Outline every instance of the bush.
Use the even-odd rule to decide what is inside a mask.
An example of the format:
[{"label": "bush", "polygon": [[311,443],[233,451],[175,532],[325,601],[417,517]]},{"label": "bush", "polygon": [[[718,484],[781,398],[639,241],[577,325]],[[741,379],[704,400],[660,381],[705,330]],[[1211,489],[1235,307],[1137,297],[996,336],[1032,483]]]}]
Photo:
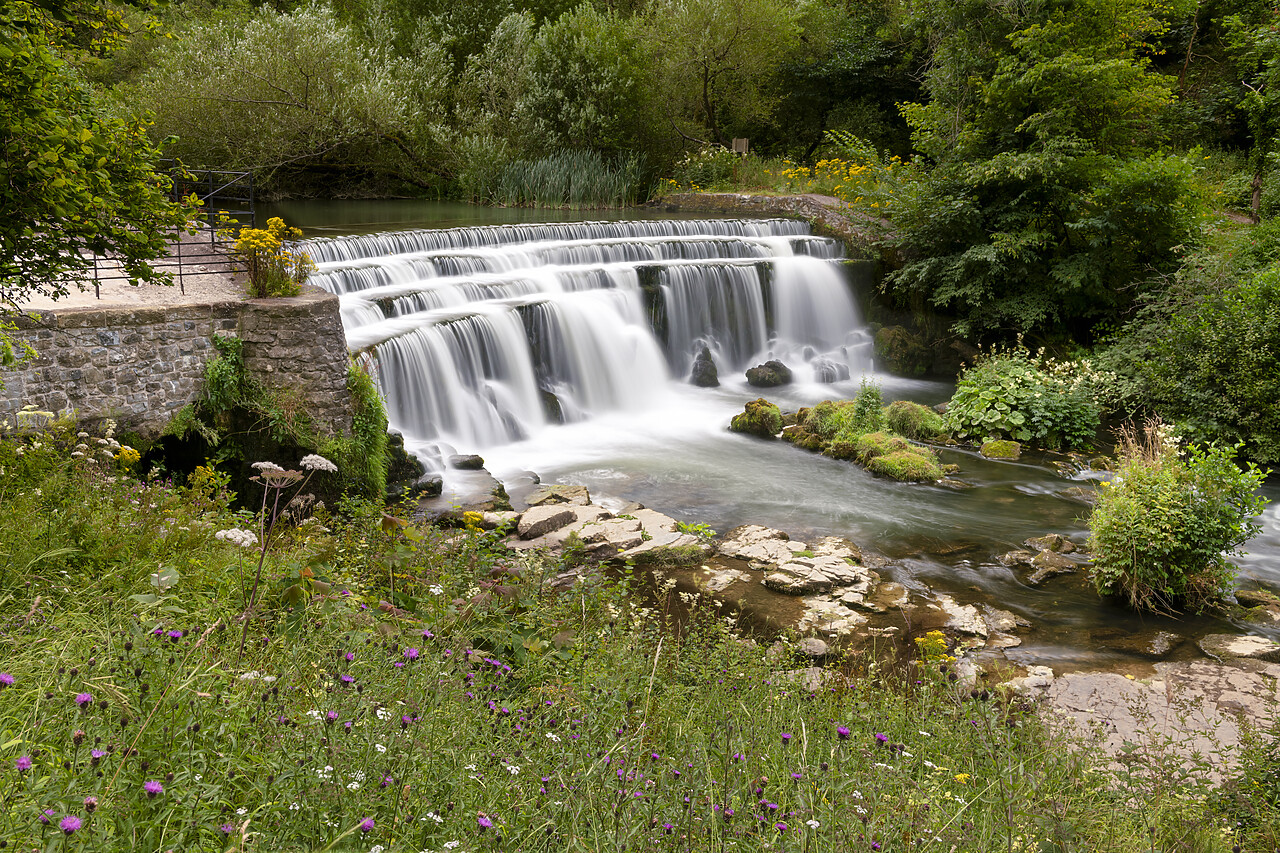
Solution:
[{"label": "bush", "polygon": [[930,408],[910,401],[894,401],[885,411],[885,423],[890,430],[911,439],[928,441],[937,440],[946,435],[946,425],[944,419]]},{"label": "bush", "polygon": [[1228,592],[1235,570],[1226,558],[1261,528],[1253,519],[1267,504],[1254,493],[1268,473],[1250,464],[1243,472],[1234,462],[1236,448],[1192,446],[1180,452],[1167,427],[1152,422],[1141,438],[1133,431],[1122,436],[1119,470],[1113,482],[1102,484],[1090,520],[1090,548],[1094,554],[1093,579],[1099,592],[1121,595],[1135,608],[1154,610],[1201,609]]},{"label": "bush", "polygon": [[1108,376],[1093,369],[1087,360],[1059,361],[1044,356],[1043,351],[1033,358],[1027,350],[1019,347],[1006,351],[995,351],[981,358],[961,375],[947,411],[946,426],[958,436],[971,439],[1008,438],[1050,449],[1087,446],[1094,438],[1101,419],[1101,408],[1097,399]]},{"label": "bush", "polygon": [[852,442],[862,435],[884,429],[882,395],[879,386],[873,382],[864,379],[858,395],[851,401],[823,401],[810,409],[803,424],[808,431],[828,441]]}]

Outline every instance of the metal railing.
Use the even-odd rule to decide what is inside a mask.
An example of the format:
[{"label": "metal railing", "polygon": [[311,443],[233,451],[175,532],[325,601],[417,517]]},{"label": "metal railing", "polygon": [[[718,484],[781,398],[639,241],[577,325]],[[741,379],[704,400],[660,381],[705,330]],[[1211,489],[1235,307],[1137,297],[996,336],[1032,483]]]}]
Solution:
[{"label": "metal railing", "polygon": [[[174,234],[169,237],[170,248],[165,257],[151,262],[152,268],[173,274],[184,296],[186,277],[219,272],[231,273],[243,270],[243,265],[232,256],[230,234],[239,227],[254,227],[256,223],[256,204],[252,172],[188,169],[172,164],[169,174],[173,182],[171,194],[174,201],[194,195],[200,200],[204,216],[200,228],[193,234]],[[118,260],[109,256],[94,256],[93,261],[93,285],[96,298],[101,298],[100,285],[105,282],[130,280]]]}]

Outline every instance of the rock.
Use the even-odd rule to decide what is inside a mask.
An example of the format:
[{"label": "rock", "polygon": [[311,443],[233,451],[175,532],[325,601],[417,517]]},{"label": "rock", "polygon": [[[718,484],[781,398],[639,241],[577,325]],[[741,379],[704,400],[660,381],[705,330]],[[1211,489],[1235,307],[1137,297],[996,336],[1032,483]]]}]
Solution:
[{"label": "rock", "polygon": [[1077,565],[1069,559],[1052,551],[1042,551],[1031,560],[1030,565],[1034,570],[1032,574],[1027,577],[1026,581],[1029,585],[1038,586],[1050,578],[1060,575],[1073,573],[1077,571]]},{"label": "rock", "polygon": [[782,431],[781,439],[802,449],[812,452],[821,452],[826,445],[826,441],[819,436],[811,432],[803,426],[799,425],[786,426]]},{"label": "rock", "polygon": [[1209,634],[1199,640],[1198,645],[1205,654],[1220,661],[1241,658],[1247,658],[1280,663],[1280,644],[1261,637],[1224,634]]},{"label": "rock", "polygon": [[746,372],[747,383],[754,387],[775,387],[792,383],[792,374],[789,368],[781,362],[776,360],[769,360],[763,364],[750,368]]},{"label": "rock", "polygon": [[1066,489],[1062,492],[1063,496],[1076,501],[1090,505],[1096,504],[1097,500],[1097,495],[1095,490],[1078,486],[1074,486]]},{"label": "rock", "polygon": [[908,604],[909,596],[905,587],[895,582],[886,582],[878,584],[870,596],[859,606],[863,609],[878,613],[882,613],[903,608]]},{"label": "rock", "polygon": [[780,408],[761,397],[746,404],[743,412],[732,419],[729,427],[731,431],[749,434],[764,438],[773,438],[782,431],[782,418]]},{"label": "rock", "polygon": [[850,371],[848,365],[825,357],[818,357],[811,362],[811,366],[814,372],[814,381],[825,384],[830,384],[850,379]]},{"label": "rock", "polygon": [[530,507],[554,504],[586,505],[590,503],[590,494],[585,486],[548,484],[539,486],[529,493],[525,500]]},{"label": "rock", "polygon": [[453,455],[449,457],[448,463],[451,468],[462,470],[481,470],[484,466],[484,459],[478,455],[471,454],[469,455]]},{"label": "rock", "polygon": [[935,485],[955,491],[962,491],[974,488],[972,484],[957,479],[945,477],[937,481]]},{"label": "rock", "polygon": [[719,387],[717,368],[707,346],[703,346],[693,363],[689,382],[696,387]]},{"label": "rock", "polygon": [[810,667],[802,669],[779,672],[777,678],[791,682],[812,693],[822,690],[832,683],[840,680],[841,676],[832,670],[821,667]]},{"label": "rock", "polygon": [[1000,609],[985,604],[980,607],[983,618],[989,630],[993,632],[1011,633],[1019,629],[1028,628],[1032,625],[1028,620],[1009,611]]},{"label": "rock", "polygon": [[849,634],[859,630],[868,622],[867,617],[849,610],[837,601],[825,596],[803,599],[807,609],[795,627],[799,632],[806,632],[815,630],[830,636],[839,636]]},{"label": "rock", "polygon": [[815,637],[809,637],[800,640],[796,645],[796,650],[798,654],[812,659],[819,660],[827,656],[829,652],[829,645],[824,641]]},{"label": "rock", "polygon": [[982,456],[991,459],[1006,461],[1015,461],[1019,459],[1021,454],[1021,446],[1018,442],[1006,440],[992,440],[984,443],[979,451]]},{"label": "rock", "polygon": [[789,536],[785,532],[756,525],[744,525],[729,531],[716,547],[719,554],[728,557],[746,560],[753,563],[777,566],[791,561],[796,552],[806,550],[803,543],[789,542]]},{"label": "rock", "polygon": [[1040,537],[1028,539],[1023,544],[1027,547],[1039,551],[1051,551],[1057,553],[1073,553],[1076,549],[1076,545],[1064,536],[1054,533]]},{"label": "rock", "polygon": [[1026,676],[1008,681],[1002,684],[1015,692],[1024,693],[1029,693],[1035,690],[1048,689],[1054,681],[1055,677],[1052,669],[1046,666],[1032,666],[1028,668]]},{"label": "rock", "polygon": [[1036,554],[1030,551],[1022,550],[1014,550],[998,556],[996,559],[1002,566],[1011,567],[1019,565],[1030,565]]},{"label": "rock", "polygon": [[557,424],[561,424],[565,423],[562,405],[557,395],[552,391],[545,389],[539,389],[539,395],[545,417],[549,423]]},{"label": "rock", "polygon": [[790,595],[804,595],[827,592],[837,587],[856,587],[855,591],[865,593],[871,590],[872,582],[870,572],[859,566],[851,565],[844,558],[815,556],[811,557],[795,557],[790,561],[780,565],[763,580],[764,585],[774,591]]},{"label": "rock", "polygon": [[486,530],[493,530],[506,525],[515,524],[520,514],[513,511],[490,511],[482,513],[480,527]]},{"label": "rock", "polygon": [[575,514],[572,509],[565,506],[553,505],[535,506],[521,514],[517,527],[517,532],[520,538],[527,540],[543,536],[552,531],[557,530],[575,521]]},{"label": "rock", "polygon": [[877,365],[891,374],[909,377],[918,377],[926,374],[934,362],[934,354],[923,336],[911,332],[904,327],[895,325],[882,328],[875,335],[873,344]]},{"label": "rock", "polygon": [[1240,589],[1235,592],[1235,597],[1240,606],[1251,608],[1260,606],[1264,607],[1273,606],[1280,607],[1280,597],[1266,590],[1252,590]]},{"label": "rock", "polygon": [[735,583],[748,581],[752,581],[752,576],[745,572],[734,569],[714,570],[704,566],[700,575],[694,581],[705,591],[715,593],[723,591]]},{"label": "rock", "polygon": [[948,630],[985,639],[989,632],[987,625],[977,607],[970,605],[960,605],[950,595],[940,594],[936,600],[936,604],[949,618],[943,627]]},{"label": "rock", "polygon": [[817,556],[826,556],[852,560],[860,563],[862,559],[862,552],[855,543],[842,537],[828,536],[818,540],[812,547],[812,552]]},{"label": "rock", "polygon": [[426,472],[422,462],[405,451],[403,434],[395,431],[389,431],[386,452],[388,462],[387,481],[389,490],[395,486],[409,487],[420,479]]}]

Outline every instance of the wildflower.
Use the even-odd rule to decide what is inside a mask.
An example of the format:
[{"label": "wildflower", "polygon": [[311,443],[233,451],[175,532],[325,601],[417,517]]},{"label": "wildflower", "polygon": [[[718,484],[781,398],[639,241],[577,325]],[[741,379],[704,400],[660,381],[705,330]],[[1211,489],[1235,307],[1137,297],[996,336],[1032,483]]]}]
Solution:
[{"label": "wildflower", "polygon": [[266,461],[253,463],[251,467],[265,473],[270,471],[281,472],[285,470],[280,466],[272,462]]},{"label": "wildflower", "polygon": [[258,538],[252,531],[234,528],[219,531],[214,534],[214,538],[245,549],[256,547],[258,543]]},{"label": "wildflower", "polygon": [[95,811],[98,805],[98,800],[96,796],[88,796],[84,798],[83,804],[86,811],[91,814]]},{"label": "wildflower", "polygon": [[367,833],[373,830],[375,826],[375,820],[371,817],[367,817],[358,825],[361,832]]},{"label": "wildflower", "polygon": [[821,825],[819,821],[815,819],[811,819],[806,821],[806,825],[813,829],[818,829]]},{"label": "wildflower", "polygon": [[39,822],[45,825],[49,824],[55,812],[51,809],[46,809],[38,815]]},{"label": "wildflower", "polygon": [[86,692],[84,693],[80,693],[76,695],[75,700],[76,704],[82,709],[86,708],[94,702],[92,694]]},{"label": "wildflower", "polygon": [[347,674],[344,674],[340,676],[341,683],[342,682],[345,684],[349,684],[353,683],[355,679],[351,676]]},{"label": "wildflower", "polygon": [[81,828],[82,822],[79,817],[72,815],[67,815],[60,821],[59,825],[64,834],[69,836]]},{"label": "wildflower", "polygon": [[226,835],[230,835],[236,831],[236,827],[230,823],[225,823],[218,827],[219,831],[220,831]]},{"label": "wildflower", "polygon": [[144,783],[143,788],[148,798],[153,798],[158,795],[163,794],[164,790],[162,783],[155,780],[149,780]]},{"label": "wildflower", "polygon": [[325,717],[326,723],[331,723],[336,722],[339,716],[337,712],[331,710],[326,713]]},{"label": "wildflower", "polygon": [[484,830],[493,827],[493,822],[485,813],[479,813],[477,820],[479,829],[483,831]]},{"label": "wildflower", "polygon": [[416,660],[419,656],[419,649],[411,647],[405,649],[404,655],[406,659],[411,660]]},{"label": "wildflower", "polygon": [[4,672],[0,672],[0,689],[14,685],[15,678],[10,673]]},{"label": "wildflower", "polygon": [[848,740],[850,736],[850,729],[844,726],[839,726],[836,730],[837,736],[842,740]]},{"label": "wildflower", "polygon": [[883,733],[876,733],[875,738],[879,743],[883,744],[888,743],[889,739],[887,735]]},{"label": "wildflower", "polygon": [[783,832],[787,831],[787,824],[783,822],[779,822],[775,824],[775,829],[780,832]]},{"label": "wildflower", "polygon": [[970,779],[972,778],[970,774],[965,773],[955,774],[955,780],[961,784],[967,784]]},{"label": "wildflower", "polygon": [[20,772],[24,772],[30,769],[32,765],[32,760],[30,756],[23,755],[15,760],[15,768]]},{"label": "wildflower", "polygon": [[784,746],[788,745],[792,739],[792,735],[784,731],[781,735],[781,741]]},{"label": "wildflower", "polygon": [[299,464],[304,469],[313,471],[318,470],[333,473],[338,471],[336,464],[325,458],[317,454],[310,454],[303,457]]}]

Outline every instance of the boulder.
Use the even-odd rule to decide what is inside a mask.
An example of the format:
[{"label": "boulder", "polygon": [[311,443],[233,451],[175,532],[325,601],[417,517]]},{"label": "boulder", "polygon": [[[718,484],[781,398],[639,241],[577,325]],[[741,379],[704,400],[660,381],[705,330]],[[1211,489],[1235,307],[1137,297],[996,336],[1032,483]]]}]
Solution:
[{"label": "boulder", "polygon": [[520,515],[513,511],[490,511],[482,513],[480,527],[486,530],[493,530],[503,526],[515,524]]},{"label": "boulder", "polygon": [[1036,554],[1030,551],[1024,550],[1014,550],[998,556],[996,559],[1002,566],[1011,567],[1021,565],[1030,565]]},{"label": "boulder", "polygon": [[520,538],[527,540],[543,536],[552,531],[557,530],[575,521],[576,517],[572,509],[566,506],[552,504],[543,506],[535,506],[521,514],[517,526],[517,532]]},{"label": "boulder", "polygon": [[850,371],[848,365],[825,357],[819,357],[810,362],[814,373],[814,381],[825,384],[831,384],[850,379]]},{"label": "boulder", "polygon": [[526,496],[525,501],[530,507],[552,504],[586,505],[590,503],[590,496],[586,487],[573,485],[545,484],[537,487]]},{"label": "boulder", "polygon": [[1280,662],[1280,644],[1262,637],[1221,634],[1209,634],[1200,639],[1198,645],[1205,654],[1219,660],[1242,658],[1255,659],[1272,662]]},{"label": "boulder", "polygon": [[788,562],[781,564],[764,579],[765,586],[773,591],[791,595],[807,595],[827,592],[838,587],[853,587],[855,592],[864,594],[870,591],[873,582],[871,572],[860,566],[852,565],[843,558],[833,557],[797,557]]},{"label": "boulder", "polygon": [[586,544],[589,551],[608,557],[619,552],[637,547],[645,540],[641,521],[633,519],[609,519],[585,523],[578,533],[579,538]]},{"label": "boulder", "polygon": [[481,470],[484,466],[484,460],[481,456],[473,454],[461,455],[451,455],[448,460],[448,464],[452,468],[460,470]]},{"label": "boulder", "polygon": [[696,387],[719,387],[717,368],[712,357],[710,350],[707,346],[703,346],[693,363],[689,382]]},{"label": "boulder", "polygon": [[746,372],[747,383],[754,387],[775,387],[792,383],[792,371],[784,364],[777,360],[769,360],[763,364],[750,368]]},{"label": "boulder", "polygon": [[789,536],[785,532],[757,525],[744,525],[729,531],[716,547],[719,554],[728,557],[745,560],[757,564],[778,565],[792,561],[796,552],[806,550],[803,543],[789,542]]},{"label": "boulder", "polygon": [[779,407],[762,398],[746,403],[744,412],[732,418],[730,425],[731,431],[749,434],[764,438],[775,438],[782,430],[782,416]]},{"label": "boulder", "polygon": [[1023,544],[1027,547],[1039,551],[1051,551],[1057,553],[1073,553],[1076,549],[1076,545],[1070,540],[1060,534],[1053,533],[1044,536],[1027,539]]},{"label": "boulder", "polygon": [[808,637],[797,642],[796,646],[796,650],[799,655],[815,660],[819,660],[825,657],[829,654],[829,645],[824,641],[815,637]]},{"label": "boulder", "polygon": [[1066,557],[1051,551],[1042,551],[1031,560],[1029,565],[1034,571],[1027,577],[1026,581],[1029,585],[1038,586],[1050,578],[1060,575],[1075,573],[1078,568],[1077,564]]},{"label": "boulder", "polygon": [[1136,635],[1119,632],[1099,638],[1102,645],[1109,649],[1128,654],[1136,655],[1152,659],[1163,659],[1185,641],[1183,637],[1175,633],[1167,631],[1155,631]]},{"label": "boulder", "polygon": [[991,459],[1005,461],[1015,461],[1019,459],[1021,454],[1021,446],[1017,441],[1001,440],[993,440],[983,443],[979,452],[984,457]]},{"label": "boulder", "polygon": [[970,605],[961,605],[948,595],[940,594],[936,600],[936,606],[944,612],[948,618],[943,628],[958,633],[971,635],[985,640],[989,633],[987,623],[976,606]]}]

